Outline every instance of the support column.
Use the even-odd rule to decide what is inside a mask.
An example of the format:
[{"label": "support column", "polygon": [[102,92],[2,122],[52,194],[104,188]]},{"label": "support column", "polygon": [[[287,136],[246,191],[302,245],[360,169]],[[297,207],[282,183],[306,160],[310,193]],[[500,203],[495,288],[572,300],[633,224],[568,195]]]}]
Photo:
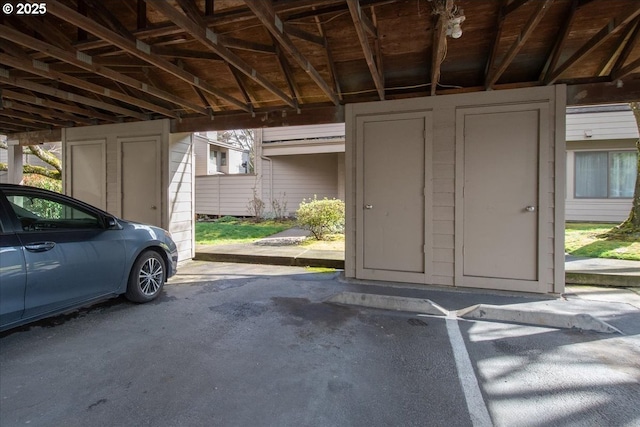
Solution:
[{"label": "support column", "polygon": [[23,179],[23,151],[22,146],[18,145],[18,141],[14,140],[7,140],[8,150],[8,178],[7,182],[14,184],[21,184]]}]

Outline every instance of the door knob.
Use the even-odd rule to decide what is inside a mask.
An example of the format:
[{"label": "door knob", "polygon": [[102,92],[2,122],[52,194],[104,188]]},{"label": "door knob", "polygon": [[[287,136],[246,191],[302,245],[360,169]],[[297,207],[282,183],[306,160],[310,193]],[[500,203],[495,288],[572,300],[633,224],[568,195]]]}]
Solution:
[{"label": "door knob", "polygon": [[152,211],[153,210],[156,210],[157,208],[157,206],[153,205],[155,206],[151,206]]},{"label": "door knob", "polygon": [[536,207],[534,206],[526,206],[525,210],[529,212],[534,212],[536,211]]},{"label": "door knob", "polygon": [[372,209],[373,207],[373,205],[367,204],[363,207],[366,209]]}]

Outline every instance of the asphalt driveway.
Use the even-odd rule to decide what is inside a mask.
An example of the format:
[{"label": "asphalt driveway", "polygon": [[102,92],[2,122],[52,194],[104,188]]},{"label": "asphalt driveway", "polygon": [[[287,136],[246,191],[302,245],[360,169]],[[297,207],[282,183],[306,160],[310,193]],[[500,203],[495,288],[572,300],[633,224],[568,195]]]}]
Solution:
[{"label": "asphalt driveway", "polygon": [[[466,321],[434,315],[425,315],[328,304],[323,301],[341,291],[359,289],[362,285],[342,283],[335,273],[314,273],[302,268],[197,262],[183,266],[159,300],[147,305],[136,305],[120,299],[5,333],[0,339],[0,426],[200,426],[329,426],[612,425],[640,425],[640,350],[640,310],[622,302],[596,301],[600,310],[618,310],[614,320],[623,334],[605,334],[481,321]],[[478,302],[500,304],[536,301],[529,297],[432,290],[429,297],[444,306]]]}]

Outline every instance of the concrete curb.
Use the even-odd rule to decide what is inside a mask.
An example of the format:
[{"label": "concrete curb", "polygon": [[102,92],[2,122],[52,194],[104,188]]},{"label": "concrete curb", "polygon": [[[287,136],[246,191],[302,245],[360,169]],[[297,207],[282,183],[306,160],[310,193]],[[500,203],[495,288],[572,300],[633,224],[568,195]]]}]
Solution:
[{"label": "concrete curb", "polygon": [[270,255],[266,256],[258,255],[236,254],[206,253],[204,252],[196,252],[193,260],[203,261],[241,263],[260,264],[307,267],[320,267],[327,268],[344,269],[344,260],[328,259],[305,257],[277,256]]},{"label": "concrete curb", "polygon": [[342,292],[332,297],[325,301],[326,302],[337,304],[362,306],[372,308],[400,311],[414,312],[422,314],[426,314],[443,316],[447,314],[446,310],[442,310],[430,301],[425,299],[362,293],[352,292]]},{"label": "concrete curb", "polygon": [[450,312],[427,299],[383,295],[353,292],[342,292],[329,298],[324,302],[336,304],[357,306],[440,316],[448,316],[452,313],[459,318],[522,324],[543,327],[566,329],[577,329],[605,333],[614,333],[623,334],[620,330],[586,313],[573,314],[567,312],[539,309],[523,305],[515,306],[498,306],[481,304]]},{"label": "concrete curb", "polygon": [[565,278],[566,284],[585,285],[623,287],[636,287],[640,286],[640,277],[636,275],[599,274],[575,272],[565,272]]},{"label": "concrete curb", "polygon": [[547,310],[542,310],[524,306],[515,307],[480,304],[456,311],[457,316],[466,319],[471,319],[508,322],[567,329],[576,329],[606,333],[615,333],[622,334],[620,330],[586,313],[571,314],[571,313]]}]

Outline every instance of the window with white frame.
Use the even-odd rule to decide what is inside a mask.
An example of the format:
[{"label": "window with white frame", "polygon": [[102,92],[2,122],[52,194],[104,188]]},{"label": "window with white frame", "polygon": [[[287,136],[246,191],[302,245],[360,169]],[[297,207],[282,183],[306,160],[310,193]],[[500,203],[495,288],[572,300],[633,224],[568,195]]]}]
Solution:
[{"label": "window with white frame", "polygon": [[214,149],[210,145],[208,146],[209,150],[209,156],[208,173],[214,173],[218,172],[218,151]]},{"label": "window with white frame", "polygon": [[575,198],[632,198],[637,174],[637,151],[586,151],[575,153]]}]

